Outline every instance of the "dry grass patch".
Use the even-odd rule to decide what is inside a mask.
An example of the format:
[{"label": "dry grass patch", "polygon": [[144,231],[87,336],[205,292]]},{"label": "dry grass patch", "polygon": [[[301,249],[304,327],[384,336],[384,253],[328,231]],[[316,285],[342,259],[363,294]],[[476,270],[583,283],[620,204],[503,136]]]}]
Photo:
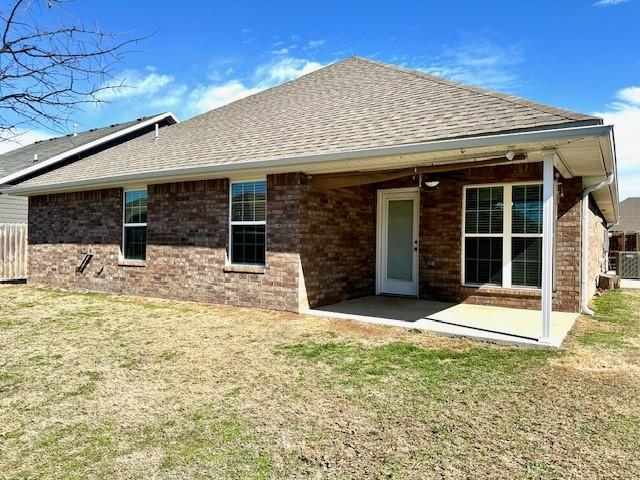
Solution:
[{"label": "dry grass patch", "polygon": [[0,477],[14,478],[438,478],[632,478],[640,472],[640,383],[637,368],[638,293],[616,291],[619,301],[605,299],[599,313],[605,318],[581,319],[563,351],[500,347],[404,330],[258,310],[90,293],[76,294],[26,286],[0,287]]}]

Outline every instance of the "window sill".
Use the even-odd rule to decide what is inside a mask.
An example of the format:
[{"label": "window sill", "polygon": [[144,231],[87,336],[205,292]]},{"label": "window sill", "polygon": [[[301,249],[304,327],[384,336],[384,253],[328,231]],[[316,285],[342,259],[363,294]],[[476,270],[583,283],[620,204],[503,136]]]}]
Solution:
[{"label": "window sill", "polygon": [[146,260],[144,260],[124,259],[120,258],[118,261],[118,265],[120,266],[141,267],[146,267]]},{"label": "window sill", "polygon": [[506,288],[498,286],[465,285],[461,285],[462,289],[474,290],[476,294],[487,295],[518,296],[523,297],[541,297],[542,293],[541,289],[536,288],[516,287]]},{"label": "window sill", "polygon": [[262,274],[266,274],[266,266],[254,265],[240,265],[226,264],[223,269],[225,273],[241,273]]}]

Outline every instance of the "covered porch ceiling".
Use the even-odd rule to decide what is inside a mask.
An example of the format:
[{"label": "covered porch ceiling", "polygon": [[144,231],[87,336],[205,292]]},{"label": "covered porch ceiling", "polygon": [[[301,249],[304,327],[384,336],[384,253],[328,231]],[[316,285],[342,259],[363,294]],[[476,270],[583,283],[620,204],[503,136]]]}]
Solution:
[{"label": "covered porch ceiling", "polygon": [[[312,176],[312,180],[326,188],[334,178],[338,186],[346,186],[344,175],[348,173],[354,180],[354,184],[375,183],[384,177],[375,172],[387,172],[388,178],[393,178],[393,171],[397,171],[397,176],[409,175],[413,172],[421,173],[444,172],[460,169],[529,162],[542,162],[544,152],[555,151],[555,166],[564,178],[583,177],[583,188],[595,184],[606,179],[609,174],[616,172],[615,151],[609,128],[605,126],[597,126],[598,131],[582,135],[573,135],[578,132],[557,132],[557,136],[548,138],[518,138],[517,134],[500,142],[489,142],[485,145],[452,145],[448,148],[430,151],[421,151],[402,153],[394,153],[311,164],[301,170]],[[617,179],[610,186],[593,192],[594,197],[607,222],[612,223],[618,221],[618,197]],[[509,151],[514,153],[510,161],[505,156]],[[361,181],[353,174],[359,172],[363,174]],[[343,181],[337,181],[342,175]],[[368,183],[366,177],[371,179]]]}]

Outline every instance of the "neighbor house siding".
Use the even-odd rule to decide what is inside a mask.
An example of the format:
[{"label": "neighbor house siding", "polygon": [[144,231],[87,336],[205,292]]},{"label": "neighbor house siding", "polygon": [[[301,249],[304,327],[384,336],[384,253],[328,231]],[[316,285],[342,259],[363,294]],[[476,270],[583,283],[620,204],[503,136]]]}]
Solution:
[{"label": "neighbor house siding", "polygon": [[0,194],[0,224],[5,223],[27,223],[28,211],[28,201],[26,197],[20,197],[3,194]]},{"label": "neighbor house siding", "polygon": [[[267,267],[263,273],[243,273],[226,271],[226,254],[228,243],[228,180],[216,180],[187,182],[148,186],[148,234],[146,267],[120,265],[120,247],[122,232],[122,189],[115,189],[40,196],[30,198],[29,281],[76,290],[94,290],[296,311],[298,307],[298,275],[299,265],[296,229],[300,187],[297,175],[277,175],[268,177],[267,232],[268,238]],[[86,254],[93,254],[92,259],[84,272],[75,272]]]}]

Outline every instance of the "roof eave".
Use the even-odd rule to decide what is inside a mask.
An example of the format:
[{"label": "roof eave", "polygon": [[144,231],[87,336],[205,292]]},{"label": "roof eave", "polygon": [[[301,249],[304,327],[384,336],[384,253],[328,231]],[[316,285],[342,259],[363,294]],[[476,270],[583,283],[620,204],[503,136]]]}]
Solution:
[{"label": "roof eave", "polygon": [[287,167],[298,168],[317,163],[371,157],[456,150],[478,147],[506,146],[517,143],[541,141],[545,140],[608,136],[612,130],[612,125],[589,125],[585,126],[530,131],[440,140],[418,143],[355,150],[344,152],[320,154],[250,161],[240,163],[195,167],[186,167],[149,172],[126,174],[108,177],[28,187],[14,187],[10,189],[12,194],[25,196],[79,190],[97,189],[121,186],[128,183],[161,183],[169,181],[183,181],[192,178],[204,178],[208,175],[213,176],[230,175],[255,170]]}]

